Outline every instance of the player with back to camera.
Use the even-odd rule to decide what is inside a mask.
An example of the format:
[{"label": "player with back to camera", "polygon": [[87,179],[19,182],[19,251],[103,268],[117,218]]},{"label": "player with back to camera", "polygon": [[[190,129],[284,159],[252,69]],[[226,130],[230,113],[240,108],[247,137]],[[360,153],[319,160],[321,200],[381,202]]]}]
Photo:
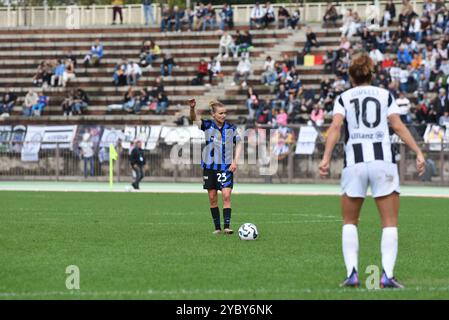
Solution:
[{"label": "player with back to camera", "polygon": [[[237,162],[241,153],[242,145],[235,126],[226,121],[226,116],[227,112],[225,106],[220,101],[210,101],[209,104],[212,120],[207,120],[203,119],[197,114],[195,109],[196,105],[195,99],[189,99],[190,113],[190,120],[197,125],[201,130],[205,132],[206,146],[202,154],[201,164],[203,168],[204,189],[208,190],[210,209],[215,227],[214,234],[232,234],[233,230],[230,227],[231,215],[231,196],[233,185],[233,175],[237,168]],[[222,191],[224,228],[222,232],[220,220],[220,212],[218,206],[218,190]]]},{"label": "player with back to camera", "polygon": [[389,124],[402,141],[416,153],[416,166],[419,176],[423,174],[425,167],[425,162],[423,154],[410,133],[399,117],[400,112],[393,96],[385,89],[371,86],[374,65],[368,54],[360,53],[354,57],[349,69],[350,78],[353,88],[344,92],[336,99],[333,111],[333,120],[330,127],[323,157],[319,167],[321,177],[329,175],[330,162],[333,149],[340,138],[341,128],[344,124],[346,133],[344,166],[341,177],[342,198],[341,205],[343,218],[342,245],[343,254],[347,272],[347,278],[340,286],[359,287],[358,271],[358,234],[357,227],[361,208],[369,185],[380,215],[382,227],[381,250],[383,272],[380,281],[380,287],[403,288],[393,275],[398,249],[398,233],[399,191],[400,193],[398,170],[391,147],[389,136]]}]

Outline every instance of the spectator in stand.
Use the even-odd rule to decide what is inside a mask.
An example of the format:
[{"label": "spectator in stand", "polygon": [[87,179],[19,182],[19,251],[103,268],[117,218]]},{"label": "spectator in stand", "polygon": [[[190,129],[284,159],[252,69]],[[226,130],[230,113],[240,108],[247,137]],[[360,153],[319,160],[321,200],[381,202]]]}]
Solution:
[{"label": "spectator in stand", "polygon": [[233,9],[232,8],[229,4],[225,3],[224,3],[223,7],[220,13],[220,20],[221,18],[220,25],[220,30],[223,31],[225,30],[225,26],[226,26],[230,29],[233,29],[234,25]]},{"label": "spectator in stand", "polygon": [[[230,50],[235,59],[237,56],[237,54],[235,45],[234,41],[232,37],[228,32],[224,32],[220,39],[219,48],[219,57],[221,58],[225,58],[225,59],[229,57],[229,52]],[[223,50],[224,52],[224,57],[223,54]]]},{"label": "spectator in stand", "polygon": [[116,87],[126,85],[127,79],[126,73],[128,64],[126,59],[123,59],[122,61],[115,66],[115,69],[113,75],[113,82]]},{"label": "spectator in stand", "polygon": [[249,86],[247,92],[247,99],[246,104],[248,111],[248,120],[254,120],[257,109],[258,111],[259,105],[259,97],[257,93],[254,90],[252,86]]},{"label": "spectator in stand", "polygon": [[37,116],[41,116],[43,110],[48,104],[49,98],[46,96],[41,92],[39,92],[38,97],[37,103],[32,106],[32,114]]},{"label": "spectator in stand", "polygon": [[269,86],[275,84],[277,78],[277,74],[275,68],[275,61],[270,57],[272,56],[267,56],[267,57],[264,64],[264,70],[262,74],[261,81],[261,82],[267,86]]},{"label": "spectator in stand", "polygon": [[17,101],[17,95],[13,92],[11,88],[6,88],[6,94],[5,92],[0,100],[0,115],[4,115],[3,116],[7,115],[9,116],[12,112],[15,105]]},{"label": "spectator in stand", "polygon": [[186,24],[189,26],[187,27],[189,32],[193,30],[193,26],[195,17],[195,15],[194,11],[189,8],[187,8],[183,16],[180,21],[181,25],[181,29],[182,27],[182,25]]},{"label": "spectator in stand", "polygon": [[379,49],[373,46],[370,51],[369,54],[369,55],[373,61],[375,65],[381,64],[383,62],[384,58],[384,56]]},{"label": "spectator in stand", "polygon": [[72,111],[72,107],[74,96],[74,91],[72,90],[68,90],[64,99],[61,104],[61,106],[63,113],[64,116],[70,116],[74,113]]},{"label": "spectator in stand", "polygon": [[164,92],[159,92],[156,100],[157,100],[156,114],[165,114],[168,107],[169,103],[167,96]]},{"label": "spectator in stand", "polygon": [[155,19],[153,13],[152,0],[142,0],[143,7],[144,11],[145,25],[149,25],[151,19],[151,23],[152,25],[155,21]]},{"label": "spectator in stand", "polygon": [[413,16],[410,21],[408,31],[407,36],[409,36],[413,39],[418,42],[421,42],[422,38],[421,24],[420,20],[417,16]]},{"label": "spectator in stand", "polygon": [[[84,177],[87,178],[88,176],[88,172],[93,178],[94,174],[94,144],[89,133],[87,132],[83,134],[83,139],[81,143],[79,144],[80,150],[80,154],[83,159],[84,167]],[[89,172],[87,168],[87,167],[89,163]]]},{"label": "spectator in stand", "polygon": [[149,52],[145,57],[145,62],[147,66],[147,69],[151,69],[153,61],[157,60],[160,56],[161,54],[161,50],[160,48],[154,41],[150,40],[150,48]]},{"label": "spectator in stand", "polygon": [[235,73],[234,74],[234,80],[232,84],[230,85],[234,86],[238,83],[240,82],[241,78],[243,78],[243,83],[242,81],[241,85],[244,89],[247,85],[247,82],[250,75],[252,71],[252,66],[248,56],[244,56],[246,57],[242,57],[237,67],[237,69]]},{"label": "spectator in stand", "polygon": [[289,94],[284,84],[282,84],[279,86],[279,90],[276,95],[275,99],[272,100],[272,108],[274,109],[278,109],[279,107],[283,109],[285,108],[289,98]]},{"label": "spectator in stand", "polygon": [[200,30],[200,28],[202,28],[207,11],[206,10],[203,3],[201,3],[197,2],[195,10],[195,19],[194,30]]},{"label": "spectator in stand", "polygon": [[25,97],[22,112],[22,114],[27,117],[32,116],[32,109],[33,105],[37,104],[39,97],[37,93],[32,89],[30,90],[29,90]]},{"label": "spectator in stand", "polygon": [[310,53],[312,46],[319,48],[319,42],[318,44],[316,33],[313,32],[311,27],[307,27],[306,30],[306,41],[303,52],[306,54]]},{"label": "spectator in stand", "polygon": [[133,89],[132,86],[129,86],[127,91],[124,96],[124,102],[122,106],[122,108],[123,110],[129,112],[127,113],[132,113],[135,111],[136,105],[137,100]]},{"label": "spectator in stand", "polygon": [[77,59],[76,57],[71,50],[68,50],[65,58],[66,61],[69,60],[72,62],[74,67],[76,68],[77,64]]},{"label": "spectator in stand", "polygon": [[[63,84],[63,77],[65,70],[65,65],[63,61],[59,60],[58,59],[57,65],[54,70],[51,79],[51,86],[57,86],[55,85],[62,86]],[[57,84],[56,82],[57,80]]]},{"label": "spectator in stand", "polygon": [[255,6],[252,8],[250,16],[250,28],[253,28],[255,24],[258,29],[262,27],[264,23],[265,13],[265,12],[264,8],[261,7],[259,2],[256,2]]},{"label": "spectator in stand", "polygon": [[76,77],[75,72],[75,70],[73,62],[70,60],[66,60],[65,65],[65,67],[62,78],[62,86],[65,87],[67,86],[67,82],[70,80],[75,78]]},{"label": "spectator in stand", "polygon": [[216,28],[216,12],[211,3],[210,2],[207,6],[206,11],[205,18],[204,16],[203,26],[202,30],[205,31],[208,25],[209,27],[210,25],[210,30],[215,30]]},{"label": "spectator in stand", "polygon": [[140,114],[140,113],[142,109],[147,107],[150,101],[150,96],[148,90],[145,88],[144,88],[140,90],[140,95],[137,96],[137,100],[135,112],[136,114]]},{"label": "spectator in stand", "polygon": [[287,28],[289,24],[290,14],[286,8],[284,7],[286,6],[280,6],[278,12],[279,28],[284,27],[282,28]]},{"label": "spectator in stand", "polygon": [[210,58],[210,62],[208,63],[209,83],[205,85],[207,86],[211,86],[214,78],[220,76],[222,70],[221,65],[220,59],[216,57],[211,56]]},{"label": "spectator in stand", "polygon": [[332,1],[329,1],[326,7],[325,12],[323,18],[323,20],[326,25],[331,24],[335,29],[336,25],[336,22],[338,19],[339,18],[338,13],[336,8],[332,3]]},{"label": "spectator in stand", "polygon": [[270,2],[266,2],[264,9],[265,14],[264,17],[264,27],[267,28],[269,24],[273,23],[275,20],[275,13],[274,8],[271,4]]},{"label": "spectator in stand", "polygon": [[256,113],[256,123],[260,125],[271,125],[272,121],[272,119],[271,102],[269,98],[267,98],[261,102],[259,108]]},{"label": "spectator in stand", "polygon": [[192,82],[193,85],[203,85],[204,83],[204,77],[208,75],[208,63],[203,59],[201,59],[197,69],[197,75],[195,79]]},{"label": "spectator in stand", "polygon": [[73,103],[71,106],[72,112],[75,114],[81,115],[81,114],[85,113],[89,105],[89,98],[87,94],[83,89],[79,88],[75,91],[73,98]]},{"label": "spectator in stand", "polygon": [[399,98],[395,99],[400,111],[400,117],[402,121],[406,124],[410,124],[411,122],[411,111],[410,113],[411,108],[411,104],[409,99],[405,96],[404,92],[401,91],[399,94]]},{"label": "spectator in stand", "polygon": [[336,66],[338,57],[338,51],[334,50],[328,49],[326,53],[325,61],[324,62],[324,66],[325,70],[330,72],[333,74],[335,74],[336,70]]},{"label": "spectator in stand", "polygon": [[180,32],[181,30],[181,20],[183,17],[185,13],[182,9],[181,11],[178,6],[174,6],[173,10],[170,16],[170,19],[168,25],[168,30],[172,32],[172,28],[174,25],[174,29],[176,32]]},{"label": "spectator in stand", "polygon": [[288,20],[288,28],[293,30],[297,29],[298,24],[300,20],[300,12],[299,10],[295,10],[292,14],[290,18]]},{"label": "spectator in stand", "polygon": [[351,47],[351,43],[346,36],[342,36],[344,37],[341,37],[339,47],[338,49],[340,50],[342,49],[346,51],[348,51]]},{"label": "spectator in stand", "polygon": [[160,67],[161,69],[161,76],[167,76],[165,75],[171,76],[173,67],[177,65],[176,64],[171,54],[170,53],[166,53]]},{"label": "spectator in stand", "polygon": [[318,102],[314,106],[312,112],[311,110],[310,118],[316,126],[320,127],[324,124],[324,120],[325,114],[323,109]]},{"label": "spectator in stand", "polygon": [[129,61],[126,68],[126,81],[128,86],[136,85],[138,81],[142,74],[142,70],[139,65],[135,62],[133,61]]},{"label": "spectator in stand", "polygon": [[99,39],[96,39],[94,44],[92,46],[89,54],[86,55],[83,61],[83,63],[86,68],[90,65],[92,66],[98,67],[100,62],[104,55],[104,49],[102,44],[101,44]]},{"label": "spectator in stand", "polygon": [[163,6],[162,12],[161,15],[161,22],[160,31],[162,32],[171,31],[171,22],[174,18],[174,15],[173,17],[172,12],[168,6]]},{"label": "spectator in stand", "polygon": [[112,1],[113,9],[113,20],[112,24],[115,25],[115,24],[117,13],[120,17],[120,23],[123,24],[123,18],[122,7],[124,3],[124,0],[114,0]]},{"label": "spectator in stand", "polygon": [[246,56],[248,56],[253,47],[252,38],[251,34],[247,31],[242,31],[240,34],[239,30],[237,33],[236,48],[237,55]]},{"label": "spectator in stand", "polygon": [[386,2],[384,13],[382,25],[385,27],[388,27],[394,19],[396,16],[396,10],[395,5],[393,2],[393,0],[388,0],[387,4]]},{"label": "spectator in stand", "polygon": [[431,110],[429,111],[429,115],[431,122],[435,123],[439,123],[441,117],[443,116],[444,112],[449,111],[449,100],[446,94],[446,90],[444,88],[440,88],[438,94],[431,103]]},{"label": "spectator in stand", "polygon": [[399,16],[399,24],[402,25],[403,23],[404,22],[408,24],[409,23],[412,16],[416,15],[416,14],[413,9],[413,5],[411,4],[410,0],[403,0],[402,7]]},{"label": "spectator in stand", "polygon": [[397,53],[397,61],[399,64],[403,64],[406,65],[411,64],[412,61],[412,57],[408,50],[405,47],[405,45],[401,45]]}]

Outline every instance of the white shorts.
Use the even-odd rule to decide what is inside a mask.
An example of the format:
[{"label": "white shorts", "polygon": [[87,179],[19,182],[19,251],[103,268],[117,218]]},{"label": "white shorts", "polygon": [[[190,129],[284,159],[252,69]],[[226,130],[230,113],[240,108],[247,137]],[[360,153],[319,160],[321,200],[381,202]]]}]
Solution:
[{"label": "white shorts", "polygon": [[342,193],[350,197],[365,198],[367,193],[368,186],[372,187],[371,188],[373,198],[386,196],[394,192],[400,193],[399,178],[398,169],[396,164],[379,160],[363,163],[358,163],[352,166],[344,168],[342,172],[341,185]]}]

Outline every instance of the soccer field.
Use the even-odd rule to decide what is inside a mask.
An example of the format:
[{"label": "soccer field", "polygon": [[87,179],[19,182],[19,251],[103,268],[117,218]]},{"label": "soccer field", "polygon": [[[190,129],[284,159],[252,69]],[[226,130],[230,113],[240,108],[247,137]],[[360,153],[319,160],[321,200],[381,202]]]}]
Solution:
[{"label": "soccer field", "polygon": [[[448,247],[449,221],[449,199],[402,197],[399,230],[399,253],[396,268],[396,276],[407,288],[403,290],[367,290],[364,284],[366,277],[365,270],[368,265],[380,265],[380,223],[373,200],[368,198],[363,209],[360,227],[360,274],[363,285],[361,289],[342,289],[337,286],[346,277],[341,248],[341,222],[338,196],[304,196],[237,194],[233,196],[232,227],[236,230],[243,222],[251,222],[257,225],[261,237],[255,241],[240,241],[237,234],[230,236],[214,236],[206,194],[133,193],[57,192],[0,191],[0,299],[7,299],[421,299],[449,299],[449,270]],[[66,268],[74,264],[80,269],[80,290],[66,289]]]}]

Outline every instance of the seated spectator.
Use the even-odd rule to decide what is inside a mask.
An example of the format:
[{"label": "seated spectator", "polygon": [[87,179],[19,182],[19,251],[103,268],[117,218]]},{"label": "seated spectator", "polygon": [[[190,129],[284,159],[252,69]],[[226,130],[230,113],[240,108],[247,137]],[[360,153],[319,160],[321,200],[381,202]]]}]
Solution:
[{"label": "seated spectator", "polygon": [[29,90],[25,97],[23,107],[22,114],[25,116],[32,116],[32,108],[34,105],[38,103],[39,96],[38,95],[33,89]]},{"label": "seated spectator", "polygon": [[288,115],[285,109],[286,108],[281,108],[277,114],[276,117],[276,124],[279,126],[286,126],[288,122]]},{"label": "seated spectator", "polygon": [[403,0],[403,4],[399,15],[399,23],[401,26],[403,22],[407,22],[408,23],[413,15],[417,15],[416,14],[413,9],[413,5],[411,4],[410,0]]},{"label": "seated spectator", "polygon": [[197,76],[192,81],[192,85],[203,85],[204,83],[204,77],[208,75],[208,63],[203,59],[201,59],[197,69]]},{"label": "seated spectator", "polygon": [[71,107],[73,114],[77,114],[79,115],[85,113],[89,105],[89,98],[87,94],[83,89],[79,88],[78,88],[74,94],[73,98],[73,102],[71,106]]},{"label": "seated spectator", "polygon": [[332,3],[332,1],[329,1],[326,7],[325,12],[323,18],[323,20],[326,25],[331,24],[335,29],[336,25],[336,22],[338,19],[339,18],[338,13],[336,8]]},{"label": "seated spectator", "polygon": [[207,4],[206,13],[204,17],[202,30],[205,31],[208,25],[209,27],[210,25],[210,30],[215,30],[216,28],[216,12],[211,3]]},{"label": "seated spectator", "polygon": [[401,45],[397,53],[397,63],[406,65],[411,64],[412,61],[412,57],[408,50],[406,49],[404,45]]},{"label": "seated spectator", "polygon": [[264,23],[265,16],[265,12],[264,8],[261,7],[259,2],[256,2],[255,7],[252,8],[250,16],[250,28],[253,28],[255,24],[258,29],[261,28]]},{"label": "seated spectator", "polygon": [[173,29],[177,32],[180,32],[181,30],[182,20],[185,14],[185,11],[181,10],[180,10],[178,6],[174,6],[173,11],[170,18],[170,23],[169,21],[168,27],[169,31],[172,31],[172,26],[174,25],[175,28]]},{"label": "seated spectator", "polygon": [[128,64],[126,59],[123,59],[121,62],[116,65],[114,70],[113,77],[113,82],[115,86],[121,86],[126,85],[127,81],[127,74],[126,76],[127,66]]},{"label": "seated spectator", "polygon": [[195,15],[195,14],[189,7],[184,13],[184,14],[180,19],[180,28],[182,28],[182,25],[187,24],[188,26],[188,30],[189,32],[193,30],[193,26]]},{"label": "seated spectator", "polygon": [[264,9],[264,14],[265,12],[264,19],[264,27],[267,28],[269,24],[273,23],[275,20],[275,15],[274,8],[271,4],[270,2],[266,2]]},{"label": "seated spectator", "polygon": [[136,102],[137,102],[133,88],[130,85],[127,91],[124,96],[124,102],[122,106],[122,108],[123,110],[128,112],[129,113],[133,113],[135,110],[136,106]]},{"label": "seated spectator", "polygon": [[386,69],[388,70],[392,67],[394,66],[394,61],[391,54],[387,54],[383,61],[382,60],[381,67],[382,69]]},{"label": "seated spectator", "polygon": [[38,96],[37,103],[34,104],[31,109],[33,115],[40,116],[41,116],[43,109],[48,105],[49,97],[45,96],[42,92],[39,92]]},{"label": "seated spectator", "polygon": [[282,28],[287,28],[289,24],[290,14],[286,8],[284,7],[286,6],[280,6],[278,12],[279,28],[284,27]]},{"label": "seated spectator", "polygon": [[99,39],[97,39],[91,48],[90,53],[86,55],[83,61],[83,63],[86,68],[90,65],[92,66],[98,67],[100,62],[104,55],[104,49],[102,44],[101,44]]},{"label": "seated spectator", "polygon": [[169,103],[167,96],[164,92],[159,92],[157,97],[156,99],[157,105],[156,110],[156,114],[165,114],[168,107]]},{"label": "seated spectator", "polygon": [[162,32],[171,31],[171,21],[174,20],[174,16],[173,16],[172,12],[168,6],[164,6],[162,10],[161,17],[161,24],[160,31]]},{"label": "seated spectator", "polygon": [[369,53],[369,55],[373,61],[375,65],[377,65],[382,63],[384,59],[384,55],[382,54],[378,48],[374,47],[372,47]]},{"label": "seated spectator", "polygon": [[148,69],[151,69],[153,61],[157,60],[160,56],[161,54],[161,50],[159,46],[153,41],[150,41],[150,49],[148,54],[146,55],[145,60],[146,64]]},{"label": "seated spectator", "polygon": [[244,56],[245,55],[246,57],[253,48],[252,35],[248,32],[250,31],[245,30],[244,32],[243,30],[239,37],[237,47],[238,45],[238,55]]},{"label": "seated spectator", "polygon": [[241,85],[244,89],[247,85],[247,82],[250,75],[252,71],[252,66],[250,61],[248,57],[244,56],[246,57],[242,57],[237,67],[237,69],[235,73],[234,74],[234,80],[232,84],[230,85],[235,86],[243,77],[243,83],[242,81]]},{"label": "seated spectator", "polygon": [[396,15],[396,10],[395,5],[393,2],[393,0],[388,0],[388,1],[385,6],[384,14],[382,24],[384,27],[388,27],[394,19]]},{"label": "seated spectator", "polygon": [[165,75],[171,76],[173,67],[177,65],[176,64],[171,54],[170,53],[166,53],[160,67],[161,69],[161,76],[167,76]]},{"label": "seated spectator", "polygon": [[272,117],[271,102],[269,98],[264,99],[260,104],[259,108],[256,113],[256,123],[260,125],[270,125],[272,122]]},{"label": "seated spectator", "polygon": [[142,74],[142,70],[139,65],[135,62],[131,61],[130,60],[126,67],[126,81],[128,86],[136,85],[138,81]]},{"label": "seated spectator", "polygon": [[277,75],[275,68],[275,61],[270,57],[272,56],[267,56],[266,60],[264,64],[264,70],[262,74],[261,81],[264,84],[268,86],[273,85],[276,83]]},{"label": "seated spectator", "polygon": [[61,106],[63,113],[64,116],[70,116],[74,113],[72,113],[72,109],[73,99],[75,94],[73,90],[70,90],[66,92],[66,95],[61,104]]},{"label": "seated spectator", "polygon": [[[63,77],[65,70],[65,65],[63,61],[59,60],[58,59],[57,65],[54,69],[53,74],[51,78],[51,84],[52,86],[56,86],[56,83],[58,86],[62,86],[63,84]],[[57,80],[57,84],[56,82]]]},{"label": "seated spectator", "polygon": [[346,51],[348,51],[351,47],[351,43],[348,39],[347,37],[343,36],[342,38],[341,36],[339,47],[338,49],[342,49]]},{"label": "seated spectator", "polygon": [[449,108],[446,108],[446,110],[443,114],[439,119],[439,123],[438,121],[439,126],[444,127],[447,131],[449,127]]},{"label": "seated spectator", "polygon": [[316,33],[313,32],[311,28],[312,27],[307,27],[306,32],[306,41],[303,52],[306,54],[310,53],[312,46],[319,47],[319,42],[318,44]]},{"label": "seated spectator", "polygon": [[4,93],[0,100],[0,115],[10,115],[12,112],[15,105],[17,101],[17,96],[10,88],[6,88],[6,93]]},{"label": "seated spectator", "polygon": [[200,3],[198,1],[195,10],[195,19],[194,30],[198,31],[199,29],[203,27],[203,26],[207,11],[203,3]]},{"label": "seated spectator", "polygon": [[347,9],[346,13],[343,18],[343,24],[341,28],[340,27],[341,32],[341,36],[347,36],[350,40],[352,37],[356,32],[356,26],[354,20],[352,9]]},{"label": "seated spectator", "polygon": [[275,99],[272,100],[272,108],[277,110],[278,106],[283,109],[285,108],[289,97],[289,94],[286,89],[284,84],[282,84],[279,86],[279,90],[276,95]]},{"label": "seated spectator", "polygon": [[310,115],[310,119],[316,126],[321,127],[324,123],[324,118],[325,114],[323,109],[318,102],[314,106],[312,111]]},{"label": "seated spectator", "polygon": [[65,67],[62,78],[62,86],[65,87],[67,86],[67,82],[70,80],[75,78],[76,77],[75,72],[75,70],[73,62],[70,60],[66,60]]},{"label": "seated spectator", "polygon": [[298,10],[294,10],[290,18],[288,20],[288,28],[293,30],[297,29],[298,24],[300,20],[300,11]]},{"label": "seated spectator", "polygon": [[224,31],[226,25],[229,29],[233,29],[234,25],[233,14],[233,10],[231,6],[226,3],[224,3],[223,7],[220,13],[220,20],[221,18],[220,25],[220,30]]},{"label": "seated spectator", "polygon": [[409,80],[410,72],[406,65],[402,65],[401,68],[399,75],[400,87],[400,91],[405,93],[409,92]]},{"label": "seated spectator", "polygon": [[326,53],[326,55],[324,63],[324,68],[325,70],[330,72],[333,74],[335,74],[338,55],[337,51],[335,50],[328,49]]},{"label": "seated spectator", "polygon": [[65,58],[66,61],[69,60],[73,63],[74,68],[76,68],[77,64],[77,59],[75,55],[73,54],[71,50],[68,50]]},{"label": "seated spectator", "polygon": [[208,63],[209,83],[205,85],[207,86],[211,86],[212,84],[213,79],[220,76],[222,71],[220,59],[212,56],[210,58],[210,62]]},{"label": "seated spectator", "polygon": [[449,100],[446,94],[446,90],[444,88],[440,88],[438,94],[438,96],[433,99],[430,105],[429,116],[431,122],[434,123],[439,123],[440,118],[443,116],[444,112],[449,111]]},{"label": "seated spectator", "polygon": [[400,91],[398,99],[396,99],[396,102],[399,108],[400,112],[400,117],[402,121],[406,124],[410,124],[412,119],[411,118],[411,104],[409,99],[405,96],[404,92]]},{"label": "seated spectator", "polygon": [[137,96],[137,100],[135,108],[135,112],[136,114],[140,114],[141,110],[148,107],[150,102],[154,99],[151,96],[150,98],[150,94],[146,88],[144,88],[140,90],[140,94]]},{"label": "seated spectator", "polygon": [[[224,32],[220,39],[219,48],[219,56],[225,58],[225,59],[229,57],[229,52],[230,50],[235,59],[237,56],[236,46],[232,37],[228,32]],[[224,51],[224,55],[223,57],[223,53]]]}]

